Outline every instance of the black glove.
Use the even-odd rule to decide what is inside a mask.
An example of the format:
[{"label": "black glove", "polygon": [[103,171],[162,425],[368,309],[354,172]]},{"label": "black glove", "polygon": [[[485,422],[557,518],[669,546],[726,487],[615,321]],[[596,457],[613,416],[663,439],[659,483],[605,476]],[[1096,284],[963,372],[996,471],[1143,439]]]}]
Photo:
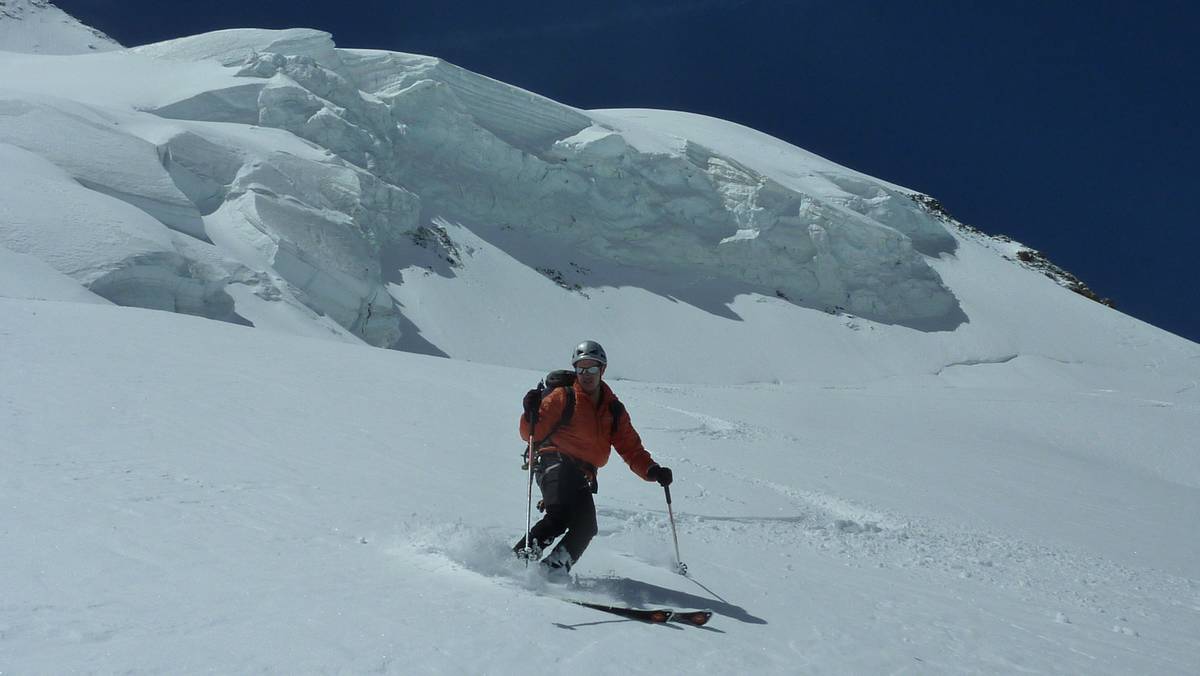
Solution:
[{"label": "black glove", "polygon": [[672,471],[666,467],[655,465],[650,468],[647,473],[647,478],[653,481],[657,481],[661,486],[666,487],[672,483],[673,479]]},{"label": "black glove", "polygon": [[532,420],[534,414],[539,410],[541,401],[541,391],[537,389],[532,389],[527,392],[523,399],[523,409],[527,420]]}]

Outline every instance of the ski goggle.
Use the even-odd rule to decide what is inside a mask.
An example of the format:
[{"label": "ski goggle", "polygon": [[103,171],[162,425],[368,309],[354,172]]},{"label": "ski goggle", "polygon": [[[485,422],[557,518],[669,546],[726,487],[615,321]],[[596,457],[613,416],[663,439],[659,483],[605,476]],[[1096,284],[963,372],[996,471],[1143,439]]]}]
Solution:
[{"label": "ski goggle", "polygon": [[582,367],[575,367],[576,374],[598,374],[601,370],[603,366],[598,366]]}]

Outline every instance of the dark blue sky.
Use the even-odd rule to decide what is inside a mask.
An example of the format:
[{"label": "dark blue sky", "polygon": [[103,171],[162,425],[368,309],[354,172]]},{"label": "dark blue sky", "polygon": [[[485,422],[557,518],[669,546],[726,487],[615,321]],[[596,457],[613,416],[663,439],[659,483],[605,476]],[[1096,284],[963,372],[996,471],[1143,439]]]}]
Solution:
[{"label": "dark blue sky", "polygon": [[1168,0],[1113,2],[931,0],[924,2],[717,0],[662,2],[627,0],[544,3],[256,0],[175,3],[159,0],[54,0],[60,7],[129,46],[229,27],[314,27],[332,32],[338,45],[426,53],[578,107],[652,107],[704,113],[755,127],[862,172],[932,194],[960,219],[991,233],[1005,233],[1043,252],[1133,315],[1200,343],[1200,290],[1192,266],[1200,246],[1200,224],[1195,203],[1200,195],[1200,38],[1200,3]]}]

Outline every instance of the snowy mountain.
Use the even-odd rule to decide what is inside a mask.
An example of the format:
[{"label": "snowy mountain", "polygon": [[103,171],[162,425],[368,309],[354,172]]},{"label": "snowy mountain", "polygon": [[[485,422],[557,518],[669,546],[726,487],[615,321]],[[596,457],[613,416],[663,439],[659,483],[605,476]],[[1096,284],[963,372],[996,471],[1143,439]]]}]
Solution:
[{"label": "snowy mountain", "polygon": [[[959,224],[930,197],[859,173],[753,130],[699,115],[653,110],[578,110],[422,55],[340,48],[320,30],[228,30],[124,50],[64,55],[26,53],[18,25],[47,26],[38,44],[66,45],[80,31],[46,2],[0,5],[0,167],[0,496],[0,526],[10,554],[0,588],[0,672],[268,672],[503,673],[550,669],[584,673],[1011,673],[1196,673],[1200,663],[1200,547],[1189,526],[1200,513],[1200,347],[1093,301],[1081,283],[1025,246]],[[600,533],[566,589],[529,574],[506,551],[525,524],[526,496],[516,431],[520,396],[584,337],[602,341],[611,356],[610,380],[656,459],[675,468],[674,508],[690,579],[677,576],[663,494],[613,462],[601,472]],[[644,606],[710,607],[716,615],[707,629],[644,626],[556,600],[564,595]]]},{"label": "snowy mountain", "polygon": [[[627,365],[640,378],[720,382],[820,376],[826,356],[793,336],[875,354],[878,329],[904,345],[866,367],[931,373],[950,363],[996,360],[1027,352],[1069,362],[1079,355],[1073,298],[1047,290],[1047,315],[1000,315],[1009,281],[982,288],[977,299],[945,280],[957,269],[979,276],[970,253],[982,245],[1010,258],[1012,284],[1046,284],[1045,275],[1018,261],[1023,248],[962,229],[926,196],[854,172],[772,138],[718,120],[661,111],[579,111],[429,57],[337,48],[326,32],[226,30],[118,52],[67,58],[9,54],[0,60],[9,114],[0,120],[0,141],[28,153],[7,166],[43,160],[61,173],[26,172],[6,185],[7,220],[0,244],[41,258],[116,304],[184,312],[231,322],[532,369],[584,331],[617,346],[686,344],[697,331],[720,336],[727,345],[757,344],[768,358],[755,367],[686,374],[654,353]],[[65,190],[88,194],[72,202],[106,218],[63,218],[41,207],[47,196]],[[534,327],[519,309],[532,306],[559,319]],[[63,242],[106,242],[106,246],[63,250]],[[645,316],[629,313],[646,295],[651,308]],[[1088,307],[1080,311],[1108,322],[1107,311]],[[511,334],[521,349],[491,338]],[[450,331],[468,320],[478,331]],[[962,337],[978,333],[987,347]]]},{"label": "snowy mountain", "polygon": [[103,33],[81,23],[46,0],[0,0],[0,50],[41,54],[75,54],[123,49],[121,45]]}]

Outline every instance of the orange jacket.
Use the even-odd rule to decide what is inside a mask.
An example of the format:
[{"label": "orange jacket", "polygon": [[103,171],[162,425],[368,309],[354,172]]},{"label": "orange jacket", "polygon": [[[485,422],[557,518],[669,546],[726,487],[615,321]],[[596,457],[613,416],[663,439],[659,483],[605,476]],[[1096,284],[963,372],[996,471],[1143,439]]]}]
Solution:
[{"label": "orange jacket", "polygon": [[[539,452],[560,452],[590,464],[598,469],[608,462],[611,452],[613,447],[636,475],[648,480],[646,474],[655,463],[632,425],[628,414],[621,415],[614,435],[612,431],[612,417],[610,402],[617,399],[608,385],[602,381],[596,402],[584,392],[578,383],[573,385],[576,401],[571,420],[559,429],[540,447]],[[542,399],[534,432],[534,442],[540,442],[558,424],[567,400],[565,388],[556,388]],[[528,442],[530,436],[529,421],[522,415],[520,421],[520,432],[522,439]]]}]

